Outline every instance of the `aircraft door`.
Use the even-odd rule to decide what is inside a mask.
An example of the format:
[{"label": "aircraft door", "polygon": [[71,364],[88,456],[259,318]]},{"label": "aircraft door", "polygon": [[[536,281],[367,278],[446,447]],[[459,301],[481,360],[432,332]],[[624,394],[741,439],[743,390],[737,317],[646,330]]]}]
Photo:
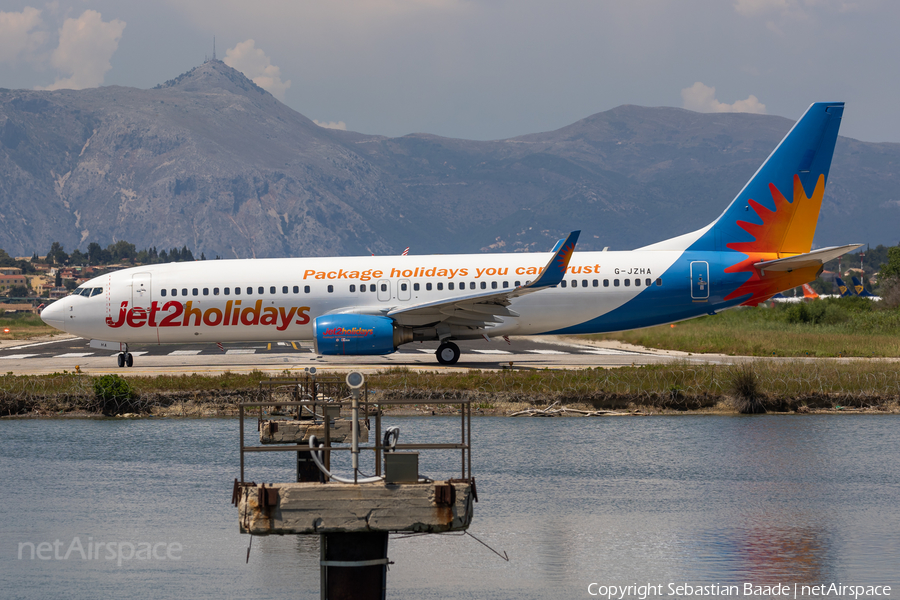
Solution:
[{"label": "aircraft door", "polygon": [[151,273],[138,273],[133,275],[132,280],[132,307],[138,307],[149,311],[152,297],[151,278]]},{"label": "aircraft door", "polygon": [[411,298],[411,285],[409,281],[405,279],[398,282],[398,300],[403,301],[409,301]]},{"label": "aircraft door", "polygon": [[690,263],[691,279],[691,298],[695,301],[707,301],[710,295],[709,286],[709,266],[707,261],[695,261]]},{"label": "aircraft door", "polygon": [[377,284],[378,285],[377,292],[377,297],[379,301],[389,301],[391,298],[391,283],[389,279],[380,279]]}]

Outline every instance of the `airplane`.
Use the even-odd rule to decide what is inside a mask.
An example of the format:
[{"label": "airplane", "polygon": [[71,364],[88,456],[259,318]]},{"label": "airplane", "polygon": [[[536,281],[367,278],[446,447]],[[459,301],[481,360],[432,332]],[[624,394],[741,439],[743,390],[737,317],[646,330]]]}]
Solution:
[{"label": "airplane", "polygon": [[786,297],[781,293],[775,294],[771,299],[776,302],[783,303],[788,303],[809,302],[820,298],[819,294],[807,283],[802,284],[803,296]]},{"label": "airplane", "polygon": [[440,341],[435,357],[441,365],[453,365],[461,358],[457,340],[525,335],[602,333],[632,329],[684,320],[743,305],[758,305],[777,293],[815,279],[827,262],[863,244],[811,249],[844,106],[842,102],[821,102],[812,104],[720,216],[701,229],[630,251],[574,252],[580,231],[573,231],[546,253],[471,254],[467,255],[326,257],[200,261],[138,266],[93,278],[42,311],[41,318],[53,327],[91,340],[91,347],[117,350],[118,366],[133,366],[130,348],[137,344],[210,343],[264,341],[312,341],[317,355],[384,355],[412,341]]}]

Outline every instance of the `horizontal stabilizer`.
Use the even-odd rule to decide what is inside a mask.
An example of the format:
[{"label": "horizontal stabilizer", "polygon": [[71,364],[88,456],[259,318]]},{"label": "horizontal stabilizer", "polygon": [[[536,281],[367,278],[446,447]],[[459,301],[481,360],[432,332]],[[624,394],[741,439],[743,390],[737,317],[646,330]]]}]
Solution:
[{"label": "horizontal stabilizer", "polygon": [[852,251],[862,246],[864,244],[850,244],[842,246],[825,248],[802,254],[778,259],[754,263],[754,266],[762,272],[768,271],[787,272],[802,268],[821,265],[848,252]]}]

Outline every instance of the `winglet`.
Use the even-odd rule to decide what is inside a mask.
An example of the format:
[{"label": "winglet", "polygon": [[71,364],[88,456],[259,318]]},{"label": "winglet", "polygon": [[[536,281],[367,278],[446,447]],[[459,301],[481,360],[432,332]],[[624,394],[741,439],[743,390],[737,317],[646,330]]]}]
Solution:
[{"label": "winglet", "polygon": [[579,236],[581,230],[577,230],[570,233],[565,239],[561,239],[553,248],[554,255],[543,269],[539,277],[534,281],[523,287],[532,289],[558,285],[562,280],[565,274]]}]

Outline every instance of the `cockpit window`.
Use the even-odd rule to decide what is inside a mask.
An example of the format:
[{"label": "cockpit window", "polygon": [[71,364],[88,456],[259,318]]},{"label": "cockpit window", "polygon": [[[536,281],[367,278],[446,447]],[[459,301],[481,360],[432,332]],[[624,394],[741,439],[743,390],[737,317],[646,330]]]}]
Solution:
[{"label": "cockpit window", "polygon": [[86,297],[96,296],[102,294],[104,288],[100,287],[94,288],[80,287],[73,290],[72,295],[78,295]]},{"label": "cockpit window", "polygon": [[94,296],[100,295],[104,292],[102,287],[95,287],[97,288],[92,288],[91,294],[89,294],[93,297]]}]

